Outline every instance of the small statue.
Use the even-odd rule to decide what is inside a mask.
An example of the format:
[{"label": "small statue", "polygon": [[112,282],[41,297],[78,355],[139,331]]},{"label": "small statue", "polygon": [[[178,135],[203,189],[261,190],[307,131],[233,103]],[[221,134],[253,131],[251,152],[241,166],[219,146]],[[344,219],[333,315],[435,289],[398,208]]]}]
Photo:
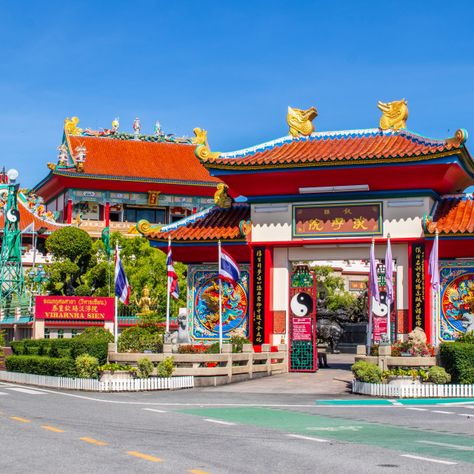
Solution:
[{"label": "small statue", "polygon": [[426,344],[427,342],[427,337],[424,330],[420,327],[415,327],[408,335],[408,340],[416,344]]},{"label": "small statue", "polygon": [[79,118],[75,116],[74,115],[71,119],[67,118],[64,121],[64,129],[66,133],[66,134],[73,135],[79,135],[82,133],[82,129],[76,126],[79,122]]},{"label": "small statue", "polygon": [[382,112],[382,116],[379,123],[380,129],[385,130],[389,129],[398,130],[406,127],[406,121],[408,117],[408,111],[407,102],[404,98],[402,100],[385,103],[378,101],[378,107]]},{"label": "small statue", "polygon": [[136,117],[133,123],[133,128],[136,139],[140,133],[141,128],[140,119],[137,117]]},{"label": "small statue", "polygon": [[160,136],[164,135],[163,134],[163,131],[162,131],[160,122],[158,120],[155,122],[154,131],[155,135]]},{"label": "small statue", "polygon": [[220,152],[211,152],[208,145],[207,136],[207,131],[203,129],[199,128],[194,128],[195,138],[192,139],[193,143],[197,145],[195,151],[195,155],[202,160],[206,160],[210,158],[217,158],[220,156]]},{"label": "small statue", "polygon": [[66,145],[63,143],[56,149],[59,151],[58,158],[58,165],[61,166],[67,166],[68,162],[68,154]]},{"label": "small statue", "polygon": [[152,312],[150,308],[154,304],[154,300],[150,297],[150,293],[147,285],[145,285],[142,290],[140,299],[137,301],[135,298],[135,302],[137,306],[138,306],[140,310],[141,311],[137,313],[137,316],[142,316],[147,315]]},{"label": "small statue", "polygon": [[226,209],[226,208],[230,208],[232,205],[232,199],[228,194],[228,187],[227,185],[223,183],[219,183],[218,185],[217,183],[217,189],[214,195],[214,202],[218,207]]},{"label": "small statue", "polygon": [[319,114],[314,106],[306,110],[302,110],[296,108],[288,107],[287,121],[289,128],[289,134],[295,137],[302,136],[307,136],[311,135],[314,131],[314,125],[311,121]]},{"label": "small statue", "polygon": [[86,160],[87,152],[87,151],[86,147],[82,144],[81,145],[76,147],[75,150],[76,153],[74,157],[76,164],[76,168],[78,172],[83,172],[84,170],[84,164]]},{"label": "small statue", "polygon": [[120,124],[119,119],[117,116],[112,122],[112,132],[114,133],[118,132]]}]

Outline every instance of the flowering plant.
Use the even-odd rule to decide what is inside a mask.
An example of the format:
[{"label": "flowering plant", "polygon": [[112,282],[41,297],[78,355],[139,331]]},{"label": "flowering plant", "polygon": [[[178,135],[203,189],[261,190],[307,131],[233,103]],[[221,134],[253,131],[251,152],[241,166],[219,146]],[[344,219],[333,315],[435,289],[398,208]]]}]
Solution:
[{"label": "flowering plant", "polygon": [[407,353],[411,356],[420,357],[430,357],[434,356],[434,348],[432,345],[423,343],[416,343],[412,341],[396,341],[392,346],[391,356],[401,356],[402,353]]}]

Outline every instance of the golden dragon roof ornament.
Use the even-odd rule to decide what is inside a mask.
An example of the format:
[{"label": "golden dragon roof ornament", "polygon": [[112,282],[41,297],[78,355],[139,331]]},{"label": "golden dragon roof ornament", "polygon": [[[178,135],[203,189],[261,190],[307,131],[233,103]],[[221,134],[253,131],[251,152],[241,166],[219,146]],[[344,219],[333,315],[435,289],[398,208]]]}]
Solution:
[{"label": "golden dragon roof ornament", "polygon": [[64,121],[64,130],[66,134],[73,135],[79,135],[81,134],[83,130],[77,126],[79,122],[79,118],[77,116],[73,116],[71,119],[67,118]]},{"label": "golden dragon roof ornament", "polygon": [[382,102],[378,100],[378,107],[382,112],[382,116],[380,119],[379,125],[380,129],[385,130],[390,129],[394,130],[398,130],[406,128],[406,122],[408,118],[408,109],[407,102],[404,98],[398,101],[394,101],[387,103]]},{"label": "golden dragon roof ornament", "polygon": [[211,152],[208,144],[207,137],[207,131],[198,127],[193,130],[195,137],[192,142],[197,145],[195,151],[195,155],[202,160],[206,160],[210,158],[218,158],[221,152]]},{"label": "golden dragon roof ornament", "polygon": [[302,136],[307,136],[314,132],[314,126],[312,121],[318,114],[318,113],[315,107],[311,107],[306,110],[299,109],[288,106],[287,122],[289,127],[289,134],[295,137]]}]

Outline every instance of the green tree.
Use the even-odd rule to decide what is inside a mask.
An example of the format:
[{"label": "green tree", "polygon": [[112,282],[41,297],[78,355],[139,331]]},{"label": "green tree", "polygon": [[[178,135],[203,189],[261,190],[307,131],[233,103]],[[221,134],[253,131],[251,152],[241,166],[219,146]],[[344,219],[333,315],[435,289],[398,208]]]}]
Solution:
[{"label": "green tree", "polygon": [[[91,237],[84,231],[75,227],[65,227],[55,231],[46,241],[46,248],[52,255],[54,260],[53,264],[49,267],[50,279],[46,289],[52,294],[69,295],[75,295],[77,290],[83,287],[83,275],[92,267],[96,264]],[[79,290],[79,294],[83,294],[84,290]]]},{"label": "green tree", "polygon": [[356,298],[349,292],[345,290],[343,278],[335,273],[331,266],[316,266],[311,268],[316,274],[318,287],[322,285],[326,290],[326,305],[328,309],[334,311],[340,309],[350,309],[355,304]]}]

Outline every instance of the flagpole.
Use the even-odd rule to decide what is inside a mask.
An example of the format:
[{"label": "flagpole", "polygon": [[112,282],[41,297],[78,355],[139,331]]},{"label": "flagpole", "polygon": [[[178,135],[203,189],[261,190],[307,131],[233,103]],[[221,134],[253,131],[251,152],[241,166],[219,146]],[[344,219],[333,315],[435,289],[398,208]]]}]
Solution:
[{"label": "flagpole", "polygon": [[[118,298],[115,294],[114,305],[114,341],[116,348],[117,353],[118,351]],[[116,243],[115,256],[115,258],[116,264],[119,257],[119,252],[118,243]]]},{"label": "flagpole", "polygon": [[[388,235],[387,251],[388,257],[392,261],[388,262],[386,257],[385,266],[385,274],[386,288],[388,299],[387,322],[387,335],[388,343],[391,344],[391,313],[393,301],[393,279],[392,256],[390,240],[390,232]],[[389,277],[391,288],[389,296],[389,294],[387,282]],[[388,273],[389,272],[392,274],[388,275]]]},{"label": "flagpole", "polygon": [[[168,262],[166,271],[167,277],[167,294],[166,315],[166,324],[165,333],[169,334],[170,326],[170,291],[171,289],[170,284],[171,278],[168,274]],[[168,254],[167,258],[168,258],[171,247],[171,237],[169,237],[168,244]]]},{"label": "flagpole", "polygon": [[219,239],[218,244],[218,264],[219,286],[219,353],[223,352],[222,351],[223,336],[222,323],[222,290],[221,267],[221,242]]}]

